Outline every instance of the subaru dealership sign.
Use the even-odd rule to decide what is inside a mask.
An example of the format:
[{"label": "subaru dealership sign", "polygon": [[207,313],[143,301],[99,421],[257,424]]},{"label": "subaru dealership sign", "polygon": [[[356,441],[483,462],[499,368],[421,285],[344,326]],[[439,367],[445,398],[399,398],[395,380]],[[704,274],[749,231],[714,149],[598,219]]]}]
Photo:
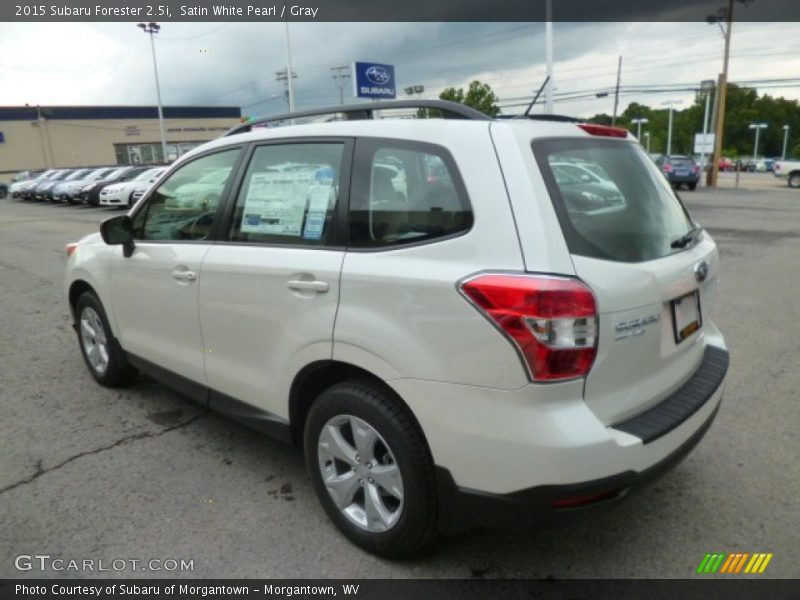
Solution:
[{"label": "subaru dealership sign", "polygon": [[353,80],[355,89],[354,92],[356,97],[365,98],[375,98],[392,99],[396,98],[396,90],[394,66],[392,65],[362,62],[353,62]]}]

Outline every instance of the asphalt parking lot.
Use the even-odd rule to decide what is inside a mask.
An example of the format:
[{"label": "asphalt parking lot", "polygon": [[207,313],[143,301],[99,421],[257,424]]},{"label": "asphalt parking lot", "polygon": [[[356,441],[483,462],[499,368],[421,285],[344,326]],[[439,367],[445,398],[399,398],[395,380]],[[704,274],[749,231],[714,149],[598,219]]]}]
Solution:
[{"label": "asphalt parking lot", "polygon": [[[200,408],[158,384],[144,378],[126,391],[107,390],[95,384],[83,365],[63,297],[64,244],[96,230],[99,221],[117,212],[107,209],[51,205],[7,199],[0,201],[0,434],[0,577],[82,576],[297,577],[412,577],[416,578],[573,577],[690,578],[706,552],[774,552],[764,577],[797,577],[800,573],[798,518],[800,514],[800,403],[796,394],[800,386],[800,321],[796,304],[800,291],[800,190],[791,190],[767,174],[752,174],[735,190],[728,175],[721,189],[681,193],[692,214],[718,241],[723,262],[717,298],[710,315],[726,336],[733,357],[728,386],[718,418],[702,443],[681,465],[646,490],[599,518],[561,529],[520,533],[473,532],[439,540],[426,556],[397,563],[376,558],[350,545],[329,523],[307,480],[300,452]],[[193,559],[193,572],[20,572],[13,564],[19,554],[44,554],[67,559]]]}]

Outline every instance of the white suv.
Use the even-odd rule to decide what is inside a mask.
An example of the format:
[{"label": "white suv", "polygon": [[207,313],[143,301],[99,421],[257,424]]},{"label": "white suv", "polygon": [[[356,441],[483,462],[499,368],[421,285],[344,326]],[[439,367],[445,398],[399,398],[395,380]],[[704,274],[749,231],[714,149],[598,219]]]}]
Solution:
[{"label": "white suv", "polygon": [[[704,435],[720,405],[728,363],[723,337],[706,316],[719,270],[718,252],[710,236],[696,225],[640,145],[623,130],[590,124],[523,119],[493,120],[462,106],[434,101],[353,106],[341,121],[250,129],[250,123],[183,156],[129,214],[106,220],[100,231],[68,247],[66,291],[84,358],[93,377],[104,386],[129,384],[141,369],[201,403],[267,433],[303,446],[311,480],[328,515],[350,540],[387,557],[413,553],[438,533],[472,525],[518,527],[563,520],[614,504],[630,491],[678,462]],[[370,119],[375,111],[414,105],[440,111],[446,119]],[[224,181],[178,203],[185,187],[223,171]],[[568,174],[569,164],[591,173],[591,178]]]}]

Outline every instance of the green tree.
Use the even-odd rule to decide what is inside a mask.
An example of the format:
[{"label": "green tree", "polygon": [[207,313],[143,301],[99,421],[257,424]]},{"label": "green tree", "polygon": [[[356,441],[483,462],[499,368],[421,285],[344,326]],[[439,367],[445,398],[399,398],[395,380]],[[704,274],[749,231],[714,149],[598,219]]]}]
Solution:
[{"label": "green tree", "polygon": [[457,89],[453,87],[447,88],[440,93],[440,99],[457,102],[476,109],[490,116],[495,116],[499,114],[500,110],[497,104],[499,100],[488,84],[475,80],[470,83],[466,91],[462,88]]}]

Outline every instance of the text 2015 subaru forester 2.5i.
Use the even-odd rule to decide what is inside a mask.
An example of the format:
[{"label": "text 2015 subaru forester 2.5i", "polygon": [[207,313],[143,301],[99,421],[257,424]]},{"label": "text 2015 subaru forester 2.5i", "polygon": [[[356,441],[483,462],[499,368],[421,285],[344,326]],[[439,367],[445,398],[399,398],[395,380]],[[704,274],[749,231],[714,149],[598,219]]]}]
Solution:
[{"label": "text 2015 subaru forester 2.5i", "polygon": [[[100,232],[68,246],[66,291],[83,355],[93,378],[107,387],[128,384],[139,369],[173,386],[195,400],[265,432],[302,445],[313,486],[330,518],[351,541],[388,557],[413,553],[438,533],[473,524],[515,528],[565,519],[616,503],[630,491],[678,462],[705,434],[720,404],[729,359],[723,337],[707,316],[719,269],[718,250],[709,235],[696,225],[641,146],[623,130],[590,124],[523,119],[493,120],[458,104],[403,101],[348,108],[344,120],[252,129],[249,123],[183,156],[129,214],[104,221]],[[375,119],[375,111],[408,108],[412,103],[451,118]],[[224,174],[199,194],[192,184],[213,173]],[[575,165],[597,177],[575,177],[565,165]],[[295,120],[324,112],[294,113]]]}]

